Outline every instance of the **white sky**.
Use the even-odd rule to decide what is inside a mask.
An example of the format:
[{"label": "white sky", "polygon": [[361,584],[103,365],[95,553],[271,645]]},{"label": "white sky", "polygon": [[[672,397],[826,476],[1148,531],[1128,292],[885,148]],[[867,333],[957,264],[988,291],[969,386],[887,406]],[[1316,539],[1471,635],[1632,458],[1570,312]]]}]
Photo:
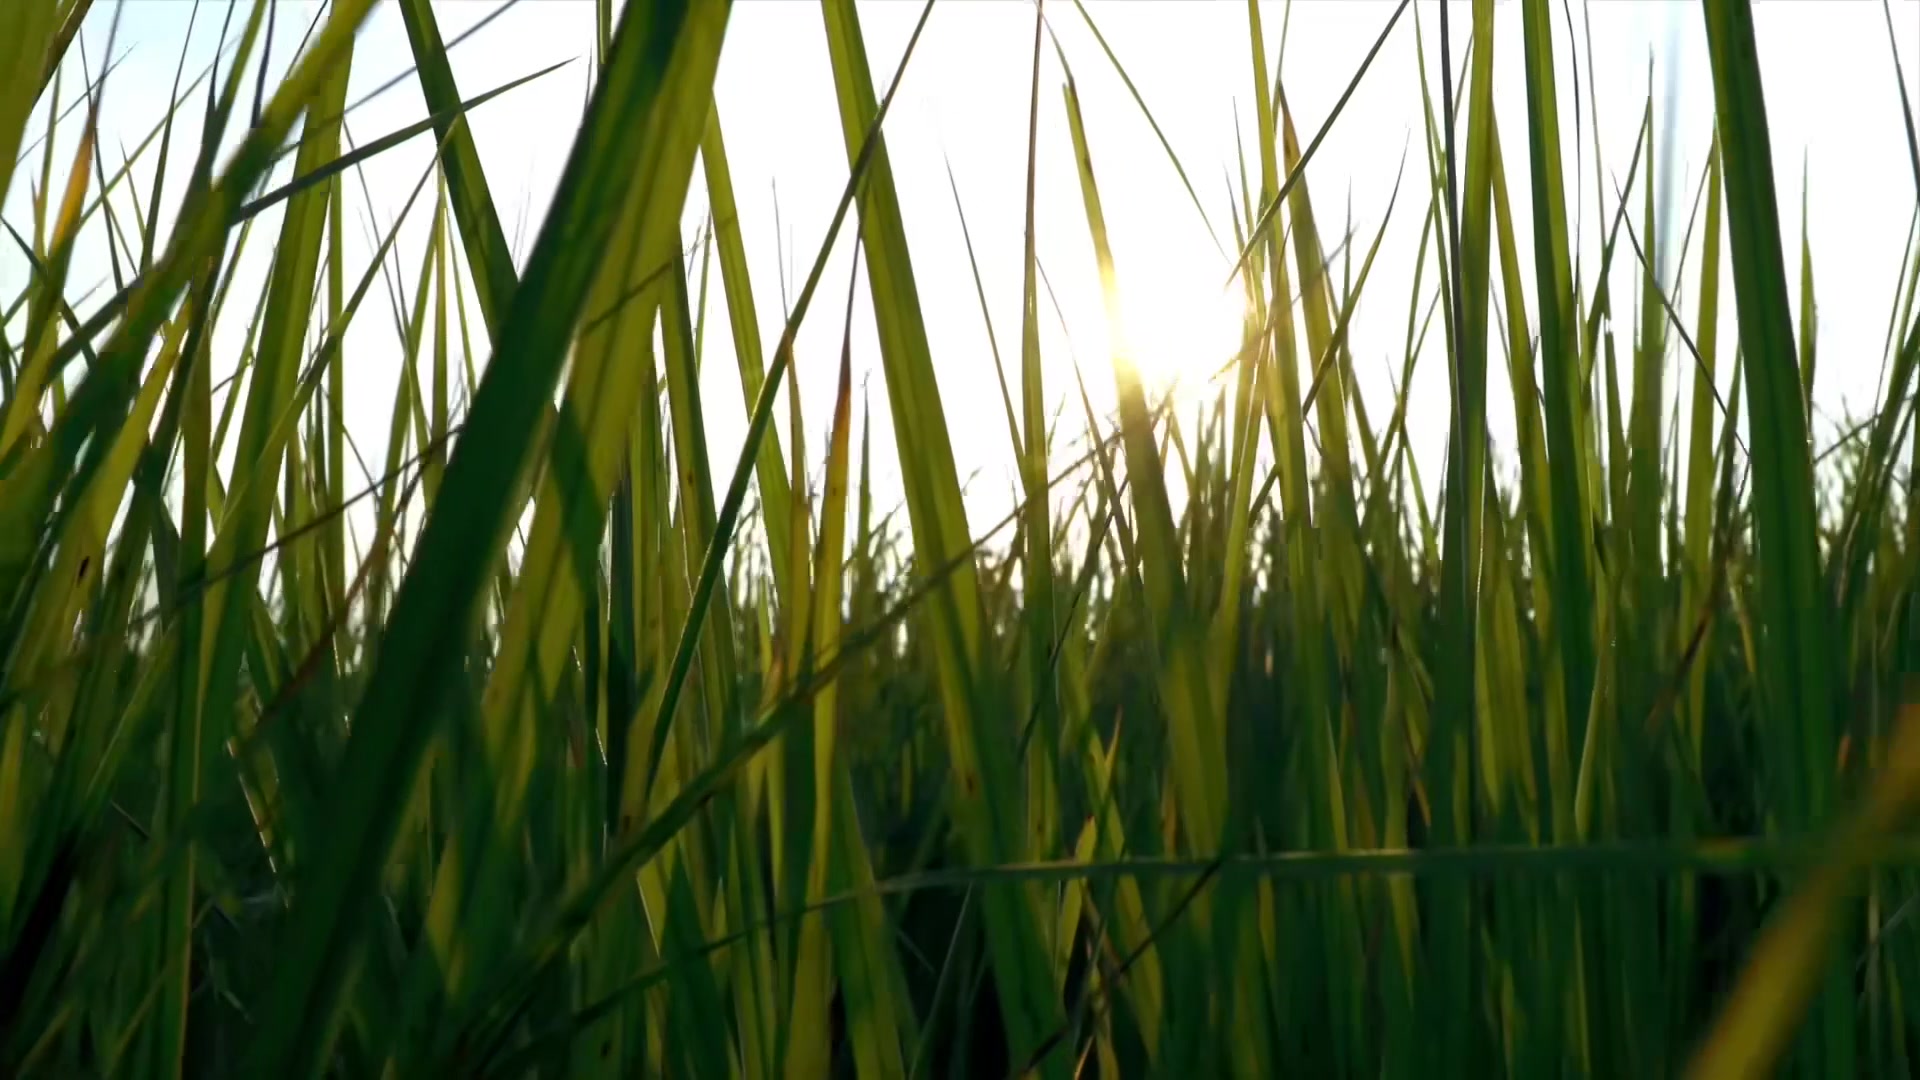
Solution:
[{"label": "white sky", "polygon": [[[910,68],[886,131],[955,451],[978,531],[1005,512],[1014,482],[1003,410],[945,169],[950,161],[982,268],[1002,355],[1017,381],[1025,157],[1033,10],[1026,0],[941,0]],[[1801,161],[1809,161],[1812,245],[1820,303],[1816,438],[1829,437],[1840,412],[1872,405],[1894,287],[1915,196],[1882,6],[1877,0],[1760,0],[1755,6],[1790,274],[1798,271]],[[847,176],[820,9],[810,0],[735,0],[716,91],[768,350],[781,331],[781,248],[796,291],[821,242]],[[1069,0],[1050,0],[1046,9],[1077,80],[1116,256],[1127,324],[1153,370],[1201,378],[1225,360],[1239,333],[1220,255],[1148,126]],[[1376,426],[1385,422],[1399,369],[1424,198],[1419,79],[1412,17],[1403,17],[1307,173],[1326,244],[1336,244],[1351,206],[1354,273],[1386,209],[1403,149],[1409,152],[1406,182],[1349,336],[1363,394]],[[1224,244],[1232,245],[1227,175],[1238,189],[1235,114],[1258,183],[1246,6],[1234,0],[1121,0],[1087,5],[1180,156]],[[590,68],[594,8],[588,0],[524,0],[453,51],[460,92],[469,97],[562,59],[572,65],[482,107],[471,119],[488,179],[517,256],[528,251],[577,125]],[[1711,88],[1701,15],[1695,3],[1590,0],[1602,157],[1613,174],[1628,164],[1654,60],[1658,122],[1679,125],[1666,171],[1679,214],[1690,205],[1712,126]],[[1042,54],[1037,210],[1039,255],[1058,294],[1097,407],[1112,398],[1104,313],[1066,128],[1060,65],[1049,46]],[[107,87],[103,143],[133,147],[162,116],[184,42],[189,78],[210,58],[223,7],[204,3],[189,41],[192,0],[127,0],[115,52],[127,57]],[[1319,128],[1395,6],[1386,0],[1295,0],[1282,76],[1303,144]],[[399,352],[383,285],[374,288],[345,354],[354,440],[376,472],[383,458]],[[852,228],[845,230],[800,339],[798,369],[812,458],[822,452],[841,335]],[[1527,287],[1532,286],[1519,7],[1502,1],[1496,17],[1496,99]],[[359,271],[425,168],[432,144],[422,137],[370,164],[351,190],[350,276]],[[705,409],[718,485],[733,468],[745,419],[716,266],[709,295]],[[1415,380],[1408,430],[1429,487],[1437,485],[1447,421],[1447,383],[1436,328]],[[872,373],[875,475],[883,510],[898,492],[872,318],[862,281],[853,324],[855,382]],[[409,68],[412,59],[397,9],[382,3],[359,38],[350,101]],[[921,7],[919,0],[874,0],[859,7],[874,76],[884,91]],[[426,115],[411,78],[351,114],[353,138],[367,142]],[[1068,433],[1079,432],[1067,342],[1042,298],[1049,403],[1067,400]],[[1920,112],[1920,0],[1894,0],[1893,17],[1915,107]],[[1602,211],[1595,203],[1591,142],[1581,139],[1582,257],[1597,266]],[[313,16],[312,0],[281,0],[273,65],[282,68]],[[403,229],[394,270],[411,288],[431,213],[424,200]],[[494,11],[496,0],[458,0],[435,5],[447,40]],[[7,220],[30,236],[29,175],[38,178],[37,156],[21,168],[4,204]],[[1509,447],[1513,418],[1499,356],[1490,361],[1493,435]],[[98,229],[75,263],[76,291],[108,277]],[[114,10],[97,3],[84,36],[97,71]],[[230,365],[252,306],[250,294],[230,305],[224,361]],[[24,282],[25,264],[10,246],[0,256],[0,295],[13,296]],[[1269,72],[1280,50],[1284,3],[1263,5]],[[1557,22],[1563,110],[1572,125],[1567,26]],[[1617,308],[1631,313],[1634,267],[1623,236]],[[257,266],[279,226],[276,212],[257,223],[248,261]],[[77,111],[62,125],[55,174],[62,176],[82,119]],[[1691,388],[1691,365],[1675,349],[1666,384],[1668,395]],[[1437,62],[1437,2],[1418,0],[1431,63]],[[685,219],[690,237],[706,215],[699,169]],[[1470,6],[1453,4],[1455,65],[1465,48]],[[176,149],[167,204],[176,203],[190,154]],[[1594,116],[1584,50],[1580,56],[1584,122]],[[197,141],[197,95],[176,137]],[[1681,288],[1691,313],[1697,249]],[[1729,277],[1722,304],[1728,341],[1733,318]],[[144,203],[152,155],[136,168]]]}]

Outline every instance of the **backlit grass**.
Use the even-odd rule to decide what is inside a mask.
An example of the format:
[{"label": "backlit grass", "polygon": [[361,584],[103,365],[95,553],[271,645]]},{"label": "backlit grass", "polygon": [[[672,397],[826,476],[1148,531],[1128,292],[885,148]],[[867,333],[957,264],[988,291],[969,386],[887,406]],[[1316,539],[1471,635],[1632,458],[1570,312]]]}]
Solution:
[{"label": "backlit grass", "polygon": [[[1493,2],[1376,4],[1380,36],[1325,119],[1299,118],[1264,57],[1280,5],[1247,7],[1254,128],[1231,189],[1237,354],[1167,394],[1167,341],[1132,342],[1103,186],[1122,168],[1170,169],[1207,214],[1170,142],[1107,146],[1088,137],[1091,108],[1153,109],[1149,98],[1085,101],[1072,74],[1151,60],[1062,48],[1048,25],[1099,19],[1076,0],[1034,5],[1020,326],[991,339],[1000,412],[957,418],[944,404],[886,133],[898,71],[872,68],[854,0],[818,0],[847,173],[825,245],[801,254],[781,336],[763,339],[747,253],[782,241],[742,232],[714,88],[730,0],[599,0],[592,87],[552,199],[517,259],[465,116],[520,85],[458,86],[428,0],[397,0],[428,119],[355,139],[347,83],[370,0],[333,0],[281,78],[265,80],[270,0],[196,12],[226,22],[218,64],[182,72],[165,121],[131,148],[96,138],[100,95],[124,91],[75,45],[93,0],[0,2],[0,192],[26,190],[31,219],[6,221],[24,275],[0,283],[0,1072],[8,1076],[1596,1076],[1912,1076],[1920,1031],[1920,844],[1907,819],[1920,779],[1920,611],[1917,203],[1884,208],[1907,253],[1890,293],[1880,397],[1839,439],[1809,440],[1816,288],[1809,241],[1784,235],[1749,0],[1702,3],[1718,123],[1700,173],[1656,179],[1666,113],[1650,95],[1630,161],[1609,160],[1566,102],[1594,70],[1571,36],[1583,5],[1521,0],[1517,34],[1495,34]],[[1419,64],[1424,122],[1380,222],[1336,225],[1311,161],[1370,69]],[[365,262],[347,255],[364,163],[409,141],[436,147],[400,215]],[[350,436],[351,328],[389,319],[405,356],[381,400],[386,457],[365,461]],[[857,394],[852,337],[795,376],[799,327],[852,312],[854,284],[824,272],[830,252],[852,250],[871,297],[881,378]],[[1051,358],[1052,273],[1097,280],[1109,307],[1105,357]],[[1005,431],[1019,486],[1011,515],[971,520],[953,445]],[[1065,116],[1083,217],[1035,222],[1042,110]],[[1406,329],[1388,412],[1363,401],[1348,336],[1361,319]],[[1445,454],[1409,449],[1409,391],[1418,362],[1447,365]],[[709,437],[707,363],[735,370],[749,424],[739,453]],[[1409,290],[1367,289],[1392,217],[1423,221]],[[1523,56],[1525,129],[1495,123],[1494,56]],[[1035,232],[1085,230],[1087,265],[1041,267]],[[1568,210],[1591,183],[1606,210],[1599,250],[1583,251]],[[833,380],[831,422],[805,424],[793,378]],[[78,244],[105,243],[112,280],[97,291],[70,272]],[[708,291],[726,300],[731,348],[707,348]],[[681,228],[693,189],[712,208],[708,228]],[[871,410],[891,415],[892,442],[869,438]],[[872,479],[892,454],[898,491]]]}]

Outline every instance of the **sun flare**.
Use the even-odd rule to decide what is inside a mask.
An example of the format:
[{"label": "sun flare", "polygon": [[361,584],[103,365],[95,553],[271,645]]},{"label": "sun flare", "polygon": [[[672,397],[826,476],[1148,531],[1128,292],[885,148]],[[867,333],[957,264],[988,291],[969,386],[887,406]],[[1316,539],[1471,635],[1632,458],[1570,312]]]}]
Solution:
[{"label": "sun flare", "polygon": [[1129,346],[1127,353],[1150,399],[1172,392],[1185,401],[1205,397],[1217,386],[1216,375],[1232,360],[1242,344],[1247,315],[1245,296],[1238,285],[1222,286],[1223,275],[1209,270],[1195,270],[1164,281],[1144,282],[1145,288],[1121,291],[1134,293],[1123,307]]}]

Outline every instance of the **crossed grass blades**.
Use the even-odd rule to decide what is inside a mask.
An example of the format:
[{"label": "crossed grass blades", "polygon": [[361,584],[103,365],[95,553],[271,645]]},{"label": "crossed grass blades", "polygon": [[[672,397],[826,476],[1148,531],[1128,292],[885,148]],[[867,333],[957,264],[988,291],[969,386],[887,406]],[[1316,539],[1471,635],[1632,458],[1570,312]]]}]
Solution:
[{"label": "crossed grass blades", "polygon": [[[1718,124],[1699,176],[1656,185],[1665,116],[1650,95],[1630,162],[1601,160],[1577,4],[1521,0],[1518,38],[1495,35],[1492,3],[1394,6],[1334,110],[1307,133],[1263,58],[1272,8],[1247,7],[1257,139],[1240,160],[1224,233],[1080,0],[1035,4],[1019,367],[992,350],[1021,491],[1005,521],[968,521],[884,135],[901,73],[872,71],[852,0],[821,0],[849,179],[777,342],[763,342],[713,86],[728,0],[598,2],[592,88],[556,194],[524,260],[514,260],[466,116],[543,71],[462,90],[430,4],[398,0],[428,119],[357,143],[346,89],[368,0],[327,4],[281,79],[268,80],[271,0],[190,9],[222,43],[210,67],[177,74],[167,117],[131,149],[100,144],[119,12],[82,0],[0,4],[0,190],[26,190],[31,220],[4,223],[25,267],[0,320],[0,1067],[16,1076],[1566,1075],[1912,1075],[1920,845],[1905,825],[1920,780],[1914,386],[1920,356],[1915,225],[1890,299],[1880,401],[1833,442],[1809,442],[1815,301],[1809,245],[1789,277],[1748,0],[1704,3]],[[1099,184],[1119,155],[1176,173],[1247,302],[1242,347],[1193,394],[1161,397],[1131,367]],[[1372,65],[1419,63],[1426,128],[1380,225],[1328,246],[1307,165]],[[873,446],[843,341],[829,430],[807,433],[791,389],[796,329],[836,292],[822,271],[835,245],[852,245],[869,288],[896,446]],[[1085,229],[1108,295],[1110,367],[1049,387],[1039,328],[1053,310],[1037,229]],[[348,434],[345,338],[380,284],[402,349],[384,462],[365,462]],[[416,139],[435,149],[400,218],[430,218],[424,249],[404,251],[395,220],[364,265],[345,257],[348,202],[365,161]],[[724,296],[749,429],[735,459],[713,458],[700,382],[710,283]],[[1406,338],[1391,415],[1370,415],[1357,392],[1348,326],[1405,310]],[[1034,220],[1040,109],[1066,110],[1085,221]],[[1409,454],[1405,395],[1419,360],[1447,364],[1451,428],[1444,462]],[[1359,304],[1392,213],[1423,217],[1412,289]],[[1527,128],[1502,134],[1492,111],[1495,50],[1522,53]],[[1088,108],[1138,109],[1159,148],[1089,146]],[[1084,21],[1100,51],[1057,55],[1065,86],[1041,86],[1053,20]],[[1569,199],[1589,181],[1607,214],[1596,251],[1569,228]],[[1516,443],[1489,443],[1490,366],[1508,379]],[[870,478],[874,454],[898,454],[904,513],[888,513]],[[1111,66],[1130,96],[1090,104],[1070,73]],[[105,246],[110,289],[71,279],[80,244]],[[679,219],[696,183],[713,215],[690,240]],[[1641,282],[1633,317],[1608,292],[1614,266]],[[1735,338],[1720,338],[1722,266],[1732,267]],[[104,67],[82,47],[86,21],[110,27]],[[1117,412],[1097,412],[1086,380],[1112,377]],[[1045,412],[1065,392],[1084,434]]]}]

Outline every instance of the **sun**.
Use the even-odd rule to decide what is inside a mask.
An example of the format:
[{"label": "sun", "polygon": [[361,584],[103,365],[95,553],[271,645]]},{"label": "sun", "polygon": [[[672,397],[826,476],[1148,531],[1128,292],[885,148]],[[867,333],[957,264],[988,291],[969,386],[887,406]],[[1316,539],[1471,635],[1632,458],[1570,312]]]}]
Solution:
[{"label": "sun", "polygon": [[1150,398],[1156,399],[1171,392],[1182,401],[1206,399],[1225,385],[1223,369],[1227,369],[1243,343],[1248,313],[1244,291],[1237,281],[1231,285],[1224,284],[1225,274],[1197,267],[1181,273],[1160,273],[1132,288],[1122,286],[1122,316],[1126,323],[1130,357]]},{"label": "sun", "polygon": [[1148,401],[1158,406],[1170,397],[1178,412],[1205,403],[1234,386],[1233,363],[1240,352],[1252,317],[1242,280],[1229,281],[1230,259],[1209,249],[1204,256],[1175,244],[1160,244],[1151,249],[1151,256],[1119,265],[1109,295],[1095,289],[1079,292],[1071,309],[1077,317],[1064,320],[1070,346],[1079,358],[1111,357],[1115,375],[1136,378]]}]

